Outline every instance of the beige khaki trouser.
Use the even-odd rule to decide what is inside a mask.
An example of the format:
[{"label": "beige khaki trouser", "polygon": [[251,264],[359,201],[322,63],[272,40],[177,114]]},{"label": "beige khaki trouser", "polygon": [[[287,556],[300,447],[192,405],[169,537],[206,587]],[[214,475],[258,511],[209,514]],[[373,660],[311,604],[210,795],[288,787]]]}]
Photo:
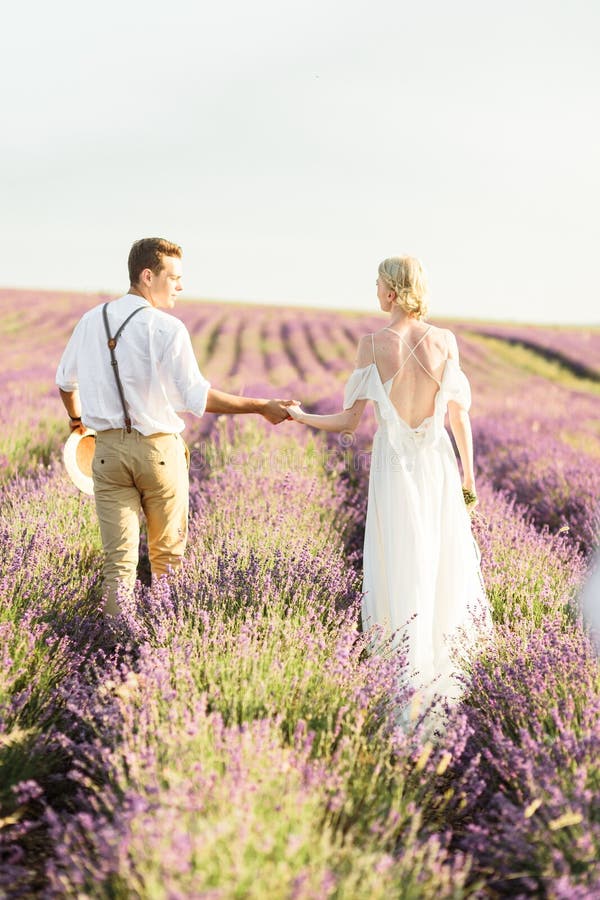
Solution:
[{"label": "beige khaki trouser", "polygon": [[95,501],[105,556],[103,593],[105,613],[110,616],[119,614],[118,595],[120,591],[131,592],[135,583],[139,551],[140,511],[144,512],[147,524],[149,556],[153,580],[179,566],[187,543],[189,495],[189,450],[179,434],[161,433],[145,436],[134,430],[129,433],[124,429],[112,429],[96,433],[96,447],[92,467]]}]

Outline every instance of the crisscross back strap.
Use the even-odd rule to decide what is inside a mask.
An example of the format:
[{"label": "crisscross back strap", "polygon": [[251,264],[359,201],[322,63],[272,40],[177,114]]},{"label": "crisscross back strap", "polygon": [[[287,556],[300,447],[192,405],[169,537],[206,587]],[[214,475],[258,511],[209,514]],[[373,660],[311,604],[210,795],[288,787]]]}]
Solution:
[{"label": "crisscross back strap", "polygon": [[129,434],[131,431],[131,420],[129,416],[122,384],[118,370],[118,364],[115,353],[117,342],[123,330],[130,320],[139,312],[148,307],[138,307],[128,316],[116,332],[114,336],[111,336],[107,312],[108,303],[104,303],[102,310],[102,315],[107,339],[107,343],[111,356],[111,362],[120,399],[123,411],[126,430]]},{"label": "crisscross back strap", "polygon": [[423,364],[417,356],[415,352],[422,342],[427,336],[433,326],[429,326],[416,344],[411,348],[400,333],[391,328],[387,327],[386,329],[397,335],[404,346],[409,352],[408,356],[404,360],[399,368],[390,380],[395,379],[405,366],[408,361],[412,356],[424,371],[439,385],[441,385],[439,381]]},{"label": "crisscross back strap", "polygon": [[371,333],[372,345],[373,363],[375,363],[376,362],[375,355],[374,334],[372,333]]}]

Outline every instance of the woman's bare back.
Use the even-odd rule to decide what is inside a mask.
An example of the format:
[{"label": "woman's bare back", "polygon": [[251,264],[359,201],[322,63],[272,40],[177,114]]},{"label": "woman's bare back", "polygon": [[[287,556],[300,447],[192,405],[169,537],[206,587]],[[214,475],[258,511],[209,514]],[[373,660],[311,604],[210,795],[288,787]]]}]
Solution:
[{"label": "woman's bare back", "polygon": [[434,413],[434,403],[450,348],[447,330],[416,321],[397,329],[385,328],[370,337],[375,362],[382,381],[399,416],[413,429]]}]

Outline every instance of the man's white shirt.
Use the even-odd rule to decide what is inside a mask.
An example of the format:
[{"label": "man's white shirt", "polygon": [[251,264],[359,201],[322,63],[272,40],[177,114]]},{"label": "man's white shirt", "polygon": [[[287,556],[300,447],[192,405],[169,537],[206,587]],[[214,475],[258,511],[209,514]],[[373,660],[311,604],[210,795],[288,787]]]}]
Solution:
[{"label": "man's white shirt", "polygon": [[[107,309],[110,332],[113,336],[134,309],[143,307],[124,328],[118,340],[115,352],[126,403],[133,428],[145,435],[157,433],[180,433],[186,425],[177,413],[187,411],[201,417],[205,410],[210,384],[201,373],[194,355],[189,332],[180,320],[154,307],[142,297],[129,294],[109,303]],[[103,321],[101,304],[88,311],[77,324],[61,358],[56,375],[56,385],[66,392],[79,388],[83,423],[96,431],[124,427],[124,415],[111,363],[111,357]]]}]

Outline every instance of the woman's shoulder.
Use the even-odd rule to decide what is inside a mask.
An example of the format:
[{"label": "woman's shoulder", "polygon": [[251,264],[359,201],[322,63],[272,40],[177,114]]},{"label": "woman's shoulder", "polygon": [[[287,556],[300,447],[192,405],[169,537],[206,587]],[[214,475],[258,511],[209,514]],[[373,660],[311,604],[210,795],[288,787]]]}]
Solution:
[{"label": "woman's shoulder", "polygon": [[454,338],[454,334],[450,328],[439,326],[429,322],[427,322],[426,325],[427,330],[433,335]]},{"label": "woman's shoulder", "polygon": [[452,356],[457,355],[458,351],[456,337],[452,330],[448,328],[429,324],[429,334],[439,346],[445,350],[447,355]]},{"label": "woman's shoulder", "polygon": [[358,342],[356,357],[356,368],[364,367],[370,364],[374,361],[373,356],[373,343],[377,332],[362,335],[359,339]]}]

